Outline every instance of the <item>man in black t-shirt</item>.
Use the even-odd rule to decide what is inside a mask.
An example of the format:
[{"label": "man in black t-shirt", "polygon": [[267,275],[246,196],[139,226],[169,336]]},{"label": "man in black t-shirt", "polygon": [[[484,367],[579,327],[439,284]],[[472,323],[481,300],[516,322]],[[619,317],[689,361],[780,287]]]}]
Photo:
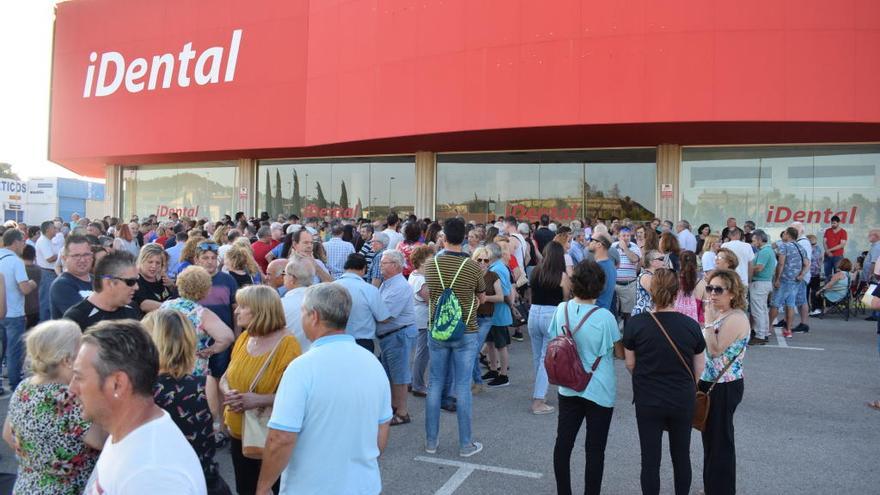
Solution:
[{"label": "man in black t-shirt", "polygon": [[64,272],[54,280],[50,288],[50,307],[52,319],[60,319],[68,309],[81,301],[93,293],[93,282],[91,274],[94,259],[94,255],[88,238],[80,235],[72,234],[67,237],[61,256],[65,268]]},{"label": "man in black t-shirt", "polygon": [[550,219],[548,215],[544,214],[540,218],[540,227],[535,232],[533,236],[538,245],[538,249],[542,254],[545,247],[556,236],[549,228]]},{"label": "man in black t-shirt", "polygon": [[138,288],[138,273],[134,258],[129,252],[118,251],[104,257],[97,265],[95,270],[94,293],[70,308],[64,314],[64,318],[72,320],[78,324],[83,331],[100,321],[126,319],[141,319],[141,312],[130,306],[134,294]]}]

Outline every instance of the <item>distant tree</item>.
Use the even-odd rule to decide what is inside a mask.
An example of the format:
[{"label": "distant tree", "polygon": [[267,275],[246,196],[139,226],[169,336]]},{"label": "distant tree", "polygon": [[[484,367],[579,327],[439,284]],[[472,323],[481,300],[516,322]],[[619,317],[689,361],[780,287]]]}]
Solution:
[{"label": "distant tree", "polygon": [[279,169],[276,169],[276,176],[275,195],[274,200],[275,202],[274,215],[276,215],[283,212],[283,202],[281,186],[281,178]]},{"label": "distant tree", "polygon": [[344,179],[341,184],[341,193],[339,202],[339,206],[344,209],[347,209],[349,204],[347,191]]},{"label": "distant tree", "polygon": [[0,162],[0,178],[4,178],[17,180],[21,180],[17,174],[12,171],[12,165],[4,162]]},{"label": "distant tree", "polygon": [[301,215],[301,201],[299,187],[300,189],[298,176],[296,170],[293,170],[293,191],[291,203],[292,203],[292,209],[291,213]]},{"label": "distant tree", "polygon": [[272,211],[274,206],[274,202],[272,196],[270,178],[269,171],[266,169],[265,200],[264,210],[268,212]]},{"label": "distant tree", "polygon": [[317,207],[322,209],[327,207],[327,202],[320,184],[320,182],[316,181],[316,185],[317,197],[316,203]]}]

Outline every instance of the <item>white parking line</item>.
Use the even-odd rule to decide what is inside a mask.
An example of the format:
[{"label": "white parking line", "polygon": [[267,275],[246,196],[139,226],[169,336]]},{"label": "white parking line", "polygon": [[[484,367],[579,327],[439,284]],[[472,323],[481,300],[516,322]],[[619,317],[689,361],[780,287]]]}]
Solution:
[{"label": "white parking line", "polygon": [[775,329],[775,334],[777,338],[778,346],[779,347],[788,347],[788,345],[784,336],[783,335],[783,331],[780,327]]},{"label": "white parking line", "polygon": [[486,465],[476,464],[431,457],[418,456],[413,459],[418,461],[449,466],[458,468],[451,478],[434,494],[437,495],[452,495],[462,483],[466,480],[469,475],[475,471],[483,471],[537,479],[542,478],[544,474],[533,472],[506,468]]},{"label": "white parking line", "polygon": [[810,347],[795,346],[783,345],[765,345],[760,347],[771,348],[780,348],[800,350],[822,351],[826,350],[824,348]]}]

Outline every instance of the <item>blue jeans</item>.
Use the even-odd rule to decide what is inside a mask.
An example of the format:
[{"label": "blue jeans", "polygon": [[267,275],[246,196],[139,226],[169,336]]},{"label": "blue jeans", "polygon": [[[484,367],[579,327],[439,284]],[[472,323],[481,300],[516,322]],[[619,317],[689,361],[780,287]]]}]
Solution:
[{"label": "blue jeans", "polygon": [[533,305],[529,311],[528,320],[528,331],[531,343],[533,362],[533,369],[535,373],[535,380],[533,394],[533,399],[544,400],[549,386],[548,376],[544,364],[544,360],[549,339],[548,330],[553,316],[557,309],[556,306]]},{"label": "blue jeans", "polygon": [[22,377],[22,368],[24,363],[25,351],[24,337],[26,320],[24,315],[19,317],[11,317],[0,320],[0,327],[2,327],[6,345],[5,350],[7,365],[8,380],[11,390],[15,390]]},{"label": "blue jeans", "polygon": [[482,384],[483,382],[481,374],[479,359],[479,349],[485,341],[488,334],[491,328],[492,317],[478,317],[478,337],[475,346],[476,351],[474,357],[474,365],[472,373],[472,381],[477,384]]},{"label": "blue jeans", "polygon": [[52,270],[41,269],[41,279],[38,287],[39,313],[39,321],[46,321],[51,319],[51,312],[50,289],[52,283],[57,277],[56,273]]},{"label": "blue jeans", "polygon": [[843,257],[841,256],[833,256],[827,255],[824,260],[824,269],[825,281],[829,280],[834,272],[836,271],[837,265]]},{"label": "blue jeans", "polygon": [[444,386],[444,379],[447,375],[449,367],[454,369],[454,390],[457,396],[457,415],[459,435],[459,448],[464,449],[472,444],[471,431],[471,405],[470,376],[476,351],[478,333],[465,333],[461,338],[453,342],[440,342],[428,336],[428,347],[430,355],[428,396],[426,402],[425,418],[426,432],[426,447],[436,447],[439,443],[439,425],[441,398]]}]

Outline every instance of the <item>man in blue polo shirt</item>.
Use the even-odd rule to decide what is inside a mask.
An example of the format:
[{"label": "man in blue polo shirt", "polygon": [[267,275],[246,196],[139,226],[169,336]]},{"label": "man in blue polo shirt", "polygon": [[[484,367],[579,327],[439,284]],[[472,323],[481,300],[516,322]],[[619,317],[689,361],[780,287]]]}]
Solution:
[{"label": "man in blue polo shirt", "polygon": [[386,446],[392,413],[389,382],[382,367],[372,354],[356,344],[352,336],[344,333],[351,307],[351,299],[346,289],[339,284],[323,283],[307,288],[302,307],[302,323],[306,335],[313,343],[309,351],[291,362],[281,380],[275,399],[256,494],[268,495],[276,480],[281,477],[281,494],[378,494],[383,490],[377,458]]},{"label": "man in blue polo shirt", "polygon": [[344,267],[344,273],[334,282],[341,285],[347,289],[352,299],[351,313],[346,326],[346,333],[353,336],[357,343],[369,351],[374,353],[374,339],[376,335],[376,323],[390,319],[390,314],[380,295],[379,289],[364,280],[363,277],[367,269],[367,262],[362,254],[350,254],[345,262]]}]

